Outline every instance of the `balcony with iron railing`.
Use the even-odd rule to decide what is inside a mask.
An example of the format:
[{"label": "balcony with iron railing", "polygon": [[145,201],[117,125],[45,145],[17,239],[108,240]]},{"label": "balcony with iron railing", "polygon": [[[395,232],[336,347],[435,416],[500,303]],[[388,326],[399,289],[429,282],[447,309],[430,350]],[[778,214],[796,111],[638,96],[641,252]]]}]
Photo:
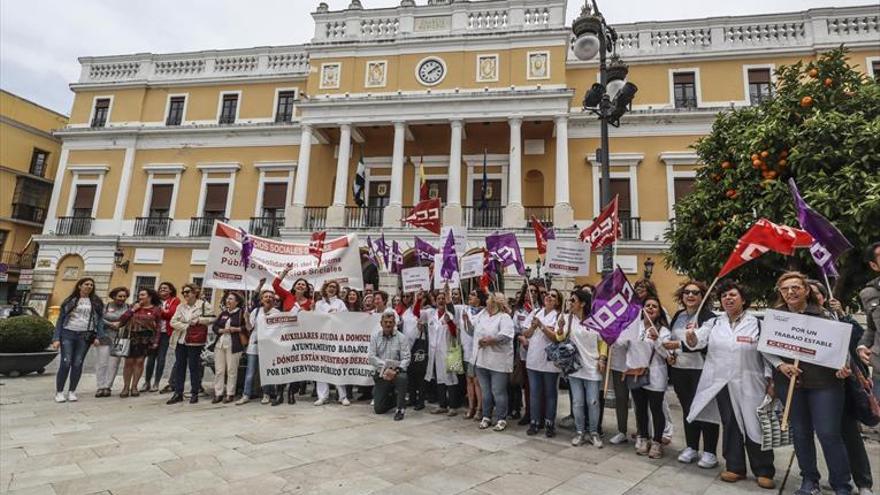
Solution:
[{"label": "balcony with iron railing", "polygon": [[327,207],[304,207],[303,212],[304,213],[303,220],[303,229],[314,231],[326,228]]},{"label": "balcony with iron railing", "polygon": [[527,225],[530,225],[531,218],[534,217],[542,223],[547,228],[553,227],[554,221],[554,206],[524,206],[524,214]]},{"label": "balcony with iron railing", "polygon": [[12,218],[20,220],[42,224],[45,219],[46,208],[20,203],[12,203]]},{"label": "balcony with iron railing", "polygon": [[192,237],[210,237],[213,233],[213,228],[215,221],[228,222],[228,217],[208,216],[206,217],[191,217],[189,236]]},{"label": "balcony with iron railing", "polygon": [[261,237],[280,237],[280,229],[284,224],[284,217],[270,216],[266,217],[250,217],[249,233]]},{"label": "balcony with iron railing", "polygon": [[383,226],[383,215],[384,207],[377,206],[359,207],[350,207],[346,206],[344,217],[345,223],[345,227],[355,229],[374,228]]},{"label": "balcony with iron railing", "polygon": [[480,229],[496,229],[502,226],[504,206],[488,206],[484,208],[477,206],[463,206],[464,225],[469,228]]},{"label": "balcony with iron railing", "polygon": [[168,235],[170,230],[171,219],[167,217],[138,217],[135,222],[134,235],[137,236],[163,237]]},{"label": "balcony with iron railing", "polygon": [[92,224],[95,218],[89,217],[67,216],[69,217],[58,217],[56,222],[55,235],[62,236],[82,236],[91,234]]}]

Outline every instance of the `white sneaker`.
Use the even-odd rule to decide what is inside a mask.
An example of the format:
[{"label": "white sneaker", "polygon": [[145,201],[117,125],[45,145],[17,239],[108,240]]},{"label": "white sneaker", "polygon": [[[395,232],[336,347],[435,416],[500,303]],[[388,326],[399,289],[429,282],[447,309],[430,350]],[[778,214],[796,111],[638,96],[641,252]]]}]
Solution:
[{"label": "white sneaker", "polygon": [[698,458],[699,454],[697,451],[690,447],[686,447],[679,455],[678,458],[678,462],[689,464],[693,462]]},{"label": "white sneaker", "polygon": [[584,442],[585,434],[582,432],[577,432],[575,436],[573,437],[571,441],[571,445],[576,447],[582,445]]},{"label": "white sneaker", "polygon": [[603,441],[600,436],[596,433],[592,433],[590,436],[590,441],[593,446],[600,449],[604,447]]},{"label": "white sneaker", "polygon": [[67,400],[70,402],[76,402],[78,399],[76,393],[73,391],[69,391],[68,393]]},{"label": "white sneaker", "polygon": [[270,403],[270,397],[267,395],[263,395],[261,399],[261,404],[265,405]]},{"label": "white sneaker", "polygon": [[628,440],[626,434],[619,432],[613,436],[609,441],[611,444],[615,445],[622,444],[628,442]]},{"label": "white sneaker", "polygon": [[63,392],[57,392],[54,398],[55,402],[58,403],[62,403],[67,402],[67,398]]},{"label": "white sneaker", "polygon": [[350,406],[351,404],[350,400],[348,398],[344,398],[341,400],[341,404],[344,406]]},{"label": "white sneaker", "polygon": [[249,401],[250,403],[250,398],[246,395],[244,395],[234,404],[239,405],[243,405],[248,403]]},{"label": "white sneaker", "polygon": [[479,429],[486,429],[490,427],[491,426],[491,422],[490,418],[484,417],[481,421],[479,425]]},{"label": "white sneaker", "polygon": [[507,424],[506,420],[499,420],[493,428],[494,431],[499,432],[503,431],[507,428]]},{"label": "white sneaker", "polygon": [[858,489],[858,495],[874,495],[874,493],[871,488],[865,487],[863,487]]},{"label": "white sneaker", "polygon": [[313,404],[315,406],[321,406],[325,404],[326,404],[327,400],[322,398],[318,398]]},{"label": "white sneaker", "polygon": [[718,465],[718,461],[716,455],[708,452],[703,452],[701,457],[697,464],[701,468],[706,469],[710,469],[714,468]]}]

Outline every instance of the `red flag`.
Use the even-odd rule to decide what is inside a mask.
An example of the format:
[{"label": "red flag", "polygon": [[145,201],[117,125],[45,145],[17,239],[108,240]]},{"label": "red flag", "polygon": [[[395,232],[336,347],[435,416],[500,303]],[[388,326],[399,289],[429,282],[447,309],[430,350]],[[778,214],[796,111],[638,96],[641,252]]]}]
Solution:
[{"label": "red flag", "polygon": [[319,267],[324,249],[324,243],[326,235],[326,231],[321,231],[319,232],[312,233],[311,239],[309,243],[309,254],[317,258],[318,265]]},{"label": "red flag", "polygon": [[600,250],[606,246],[612,244],[621,237],[621,231],[618,210],[618,197],[616,194],[614,199],[606,206],[592,224],[581,232],[579,236],[580,240],[591,244],[591,251],[595,252]]},{"label": "red flag", "polygon": [[539,255],[542,255],[546,253],[547,246],[546,229],[543,225],[535,216],[531,216],[531,223],[534,231],[536,242],[537,247]]},{"label": "red flag", "polygon": [[480,279],[479,284],[480,290],[484,293],[488,294],[489,293],[491,277],[490,270],[490,259],[489,255],[488,250],[484,249],[483,252],[484,256],[483,263],[484,268],[484,272]]},{"label": "red flag", "polygon": [[424,228],[436,234],[440,234],[441,230],[440,210],[441,206],[440,197],[424,201],[420,201],[413,209],[410,215],[403,220],[408,223],[416,227]]},{"label": "red flag", "polygon": [[738,241],[733,251],[719,273],[718,278],[722,277],[745,263],[754,259],[769,251],[773,251],[788,256],[793,254],[795,248],[802,247],[809,247],[813,241],[812,236],[805,231],[787,226],[773,223],[766,219],[762,218],[755,223]]}]

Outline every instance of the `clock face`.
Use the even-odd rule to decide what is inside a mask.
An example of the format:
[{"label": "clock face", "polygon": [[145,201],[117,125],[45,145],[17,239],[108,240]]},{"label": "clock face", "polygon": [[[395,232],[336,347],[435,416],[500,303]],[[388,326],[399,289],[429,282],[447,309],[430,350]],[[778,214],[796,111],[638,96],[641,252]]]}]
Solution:
[{"label": "clock face", "polygon": [[445,67],[441,60],[434,58],[429,58],[420,63],[417,69],[417,75],[420,82],[425,85],[435,85],[442,81],[445,75]]}]

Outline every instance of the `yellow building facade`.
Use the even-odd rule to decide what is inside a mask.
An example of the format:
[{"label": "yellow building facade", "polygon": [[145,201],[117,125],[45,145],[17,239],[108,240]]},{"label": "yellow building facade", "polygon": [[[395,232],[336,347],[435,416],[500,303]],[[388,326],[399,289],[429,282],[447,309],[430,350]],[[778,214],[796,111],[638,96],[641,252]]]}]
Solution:
[{"label": "yellow building facade", "polygon": [[[331,11],[322,2],[312,14],[316,33],[307,45],[168,54],[144,54],[81,58],[82,76],[70,87],[76,93],[69,124],[57,134],[63,144],[35,271],[35,291],[53,295],[50,304],[59,301],[79,276],[94,276],[101,292],[115,286],[155,286],[164,279],[179,284],[202,278],[211,226],[219,218],[259,235],[303,242],[316,230],[327,230],[330,237],[350,232],[384,236],[411,248],[414,236],[431,237],[400,223],[418,197],[419,168],[423,165],[430,192],[443,200],[443,224],[467,227],[469,248],[483,247],[483,237],[496,230],[515,231],[530,265],[538,258],[528,219],[533,215],[556,228],[560,238],[574,238],[599,213],[599,122],[581,107],[582,95],[598,78],[597,63],[579,61],[571,53],[571,30],[565,23],[566,1],[493,0],[466,2],[431,1],[426,5],[404,0],[395,8],[367,9],[355,0],[343,11]],[[699,164],[690,146],[709,130],[718,111],[752,104],[772,93],[773,70],[845,43],[851,49],[851,63],[872,75],[880,70],[880,37],[876,8],[854,7],[819,9],[793,13],[618,25],[618,53],[630,66],[628,80],[640,87],[631,110],[611,132],[610,150],[612,193],[619,194],[624,238],[617,244],[615,262],[633,277],[640,277],[648,257],[656,262],[653,278],[667,298],[681,278],[663,267],[664,233],[672,218],[675,199],[688,192]],[[365,165],[365,207],[357,206],[351,189],[360,160]],[[601,256],[594,253],[587,282],[597,282]],[[485,162],[487,207],[480,209]]]},{"label": "yellow building facade", "polygon": [[41,233],[44,225],[60,154],[61,140],[51,134],[56,130],[63,129],[69,121],[67,117],[11,93],[0,90],[0,198],[0,251],[2,255],[0,271],[0,304],[4,303],[27,284],[18,285],[21,270],[32,270],[37,247],[32,241],[33,236]]}]

